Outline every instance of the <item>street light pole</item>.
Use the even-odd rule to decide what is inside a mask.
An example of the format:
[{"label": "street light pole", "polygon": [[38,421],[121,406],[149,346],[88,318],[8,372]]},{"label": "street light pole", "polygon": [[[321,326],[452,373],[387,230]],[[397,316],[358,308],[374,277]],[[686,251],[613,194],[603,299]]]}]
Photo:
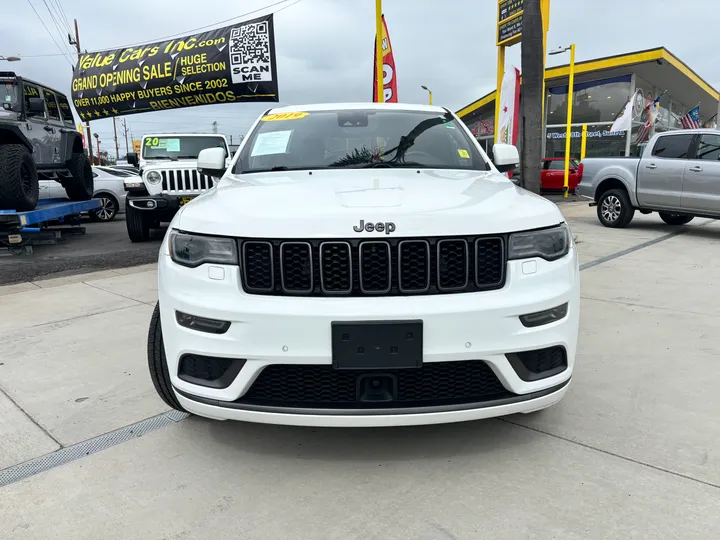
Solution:
[{"label": "street light pole", "polygon": [[569,183],[570,153],[571,149],[572,119],[574,92],[575,58],[575,44],[572,44],[568,47],[559,49],[550,53],[552,55],[560,54],[570,50],[570,56],[569,77],[568,92],[567,123],[566,130],[566,141],[564,171],[564,198],[568,198]]},{"label": "street light pole", "polygon": [[429,93],[429,105],[432,105],[433,103],[433,97],[432,91],[428,88],[426,86],[422,85],[421,87]]}]

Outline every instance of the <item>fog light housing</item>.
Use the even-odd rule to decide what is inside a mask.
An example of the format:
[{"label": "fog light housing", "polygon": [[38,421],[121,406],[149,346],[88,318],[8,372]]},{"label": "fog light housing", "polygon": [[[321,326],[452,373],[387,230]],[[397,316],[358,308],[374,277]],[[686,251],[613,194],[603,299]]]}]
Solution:
[{"label": "fog light housing", "polygon": [[155,201],[153,200],[148,200],[146,203],[146,207],[149,209],[155,209],[157,205]]},{"label": "fog light housing", "polygon": [[568,303],[564,303],[564,304],[550,309],[520,316],[519,318],[523,326],[530,328],[552,323],[562,319],[566,317],[568,310]]},{"label": "fog light housing", "polygon": [[202,332],[216,334],[224,334],[229,329],[231,322],[200,317],[176,311],[176,320],[179,325],[186,328]]}]

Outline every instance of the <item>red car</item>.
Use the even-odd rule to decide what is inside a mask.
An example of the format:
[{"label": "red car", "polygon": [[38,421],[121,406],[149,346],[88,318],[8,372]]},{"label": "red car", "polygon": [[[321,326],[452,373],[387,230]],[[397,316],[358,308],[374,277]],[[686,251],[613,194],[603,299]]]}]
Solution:
[{"label": "red car", "polygon": [[[562,190],[564,186],[564,170],[565,158],[545,158],[542,160],[541,179],[541,188],[544,190]],[[583,167],[577,160],[571,159],[569,172],[568,187],[571,192],[577,189],[577,185],[581,182]]]}]

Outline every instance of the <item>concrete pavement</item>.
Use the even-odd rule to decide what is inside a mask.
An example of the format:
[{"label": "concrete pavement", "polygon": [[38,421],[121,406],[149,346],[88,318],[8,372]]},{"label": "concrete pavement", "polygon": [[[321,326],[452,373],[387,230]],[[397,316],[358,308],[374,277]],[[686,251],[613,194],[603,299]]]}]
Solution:
[{"label": "concrete pavement", "polygon": [[[166,417],[146,372],[145,343],[148,323],[156,295],[154,267],[149,266],[0,287],[0,480],[24,463],[24,478],[0,488],[0,538],[21,539],[392,539],[717,538],[720,527],[720,392],[717,292],[720,224],[699,218],[686,227],[668,227],[655,216],[639,216],[627,230],[602,229],[586,204],[566,204],[561,207],[574,233],[583,262],[581,339],[574,380],[564,402],[539,414],[463,424],[399,429],[332,430],[291,428]],[[39,461],[49,469],[36,473]]]}]

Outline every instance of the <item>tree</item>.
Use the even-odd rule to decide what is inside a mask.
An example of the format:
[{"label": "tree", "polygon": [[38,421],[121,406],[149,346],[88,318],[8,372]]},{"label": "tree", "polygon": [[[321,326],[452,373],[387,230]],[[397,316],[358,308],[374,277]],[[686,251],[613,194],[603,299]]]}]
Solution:
[{"label": "tree", "polygon": [[523,27],[522,31],[521,56],[522,86],[521,109],[521,175],[523,187],[538,194],[540,190],[540,174],[543,143],[542,124],[543,82],[545,69],[544,64],[543,30],[541,6],[541,0],[524,0]]}]

